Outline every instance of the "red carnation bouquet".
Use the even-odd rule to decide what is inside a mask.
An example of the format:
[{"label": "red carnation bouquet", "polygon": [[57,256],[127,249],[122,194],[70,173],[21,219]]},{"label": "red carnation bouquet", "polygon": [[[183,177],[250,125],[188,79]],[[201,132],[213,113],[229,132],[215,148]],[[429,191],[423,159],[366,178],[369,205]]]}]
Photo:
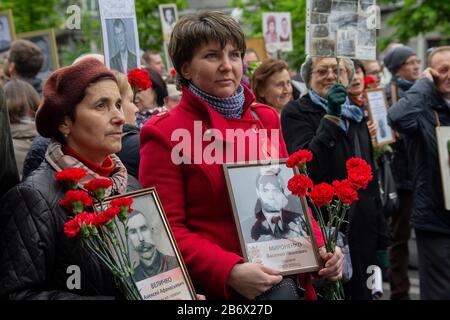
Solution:
[{"label": "red carnation bouquet", "polygon": [[[128,236],[126,222],[128,215],[132,211],[131,206],[134,199],[124,197],[111,200],[108,206],[104,205],[105,190],[112,186],[112,180],[104,178],[94,179],[83,185],[83,190],[79,190],[79,181],[85,177],[87,172],[83,169],[71,168],[55,173],[55,179],[65,184],[69,189],[59,204],[71,213],[71,219],[64,224],[64,232],[68,238],[78,237],[87,248],[102,261],[115,277],[119,290],[130,300],[142,300],[141,295],[134,281],[133,274],[134,269],[130,258],[128,246]],[[125,234],[120,230],[125,230]]]},{"label": "red carnation bouquet", "polygon": [[[335,180],[331,184],[323,182],[315,185],[308,175],[306,163],[312,160],[313,156],[311,152],[307,150],[299,150],[288,158],[286,162],[286,166],[292,168],[297,167],[300,173],[291,178],[288,183],[288,189],[295,195],[301,197],[305,196],[313,210],[313,214],[319,225],[324,239],[326,251],[334,254],[334,249],[337,243],[338,233],[345,221],[345,216],[351,205],[354,201],[358,200],[358,189],[365,189],[372,178],[372,170],[369,164],[365,160],[358,158],[351,158],[346,163],[348,178],[341,181]],[[343,300],[345,297],[341,281],[337,281],[327,285],[324,291],[324,298],[330,300]]]},{"label": "red carnation bouquet", "polygon": [[136,94],[140,91],[144,91],[151,87],[152,85],[152,81],[150,80],[150,76],[148,72],[147,71],[142,69],[136,68],[137,69],[130,70],[128,74],[127,73],[128,80],[133,92],[133,103],[135,100]]}]

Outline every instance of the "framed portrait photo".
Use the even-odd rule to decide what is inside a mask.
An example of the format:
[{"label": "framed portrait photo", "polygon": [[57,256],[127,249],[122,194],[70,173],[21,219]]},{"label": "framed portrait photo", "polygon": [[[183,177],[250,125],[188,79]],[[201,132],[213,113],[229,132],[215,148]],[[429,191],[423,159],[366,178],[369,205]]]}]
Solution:
[{"label": "framed portrait photo", "polygon": [[43,64],[40,71],[37,75],[38,78],[45,80],[49,77],[52,72],[56,70],[60,67],[59,62],[57,46],[56,42],[56,38],[54,29],[48,29],[44,30],[41,30],[18,34],[17,37],[19,38],[28,40],[34,43],[40,48],[42,52],[44,57]]},{"label": "framed portrait photo", "polygon": [[387,117],[387,106],[388,106],[385,92],[383,88],[378,88],[374,89],[370,89],[366,90],[366,100],[368,104],[369,118],[372,121],[377,124],[377,129],[376,144],[380,146],[382,145],[389,144],[395,142],[395,137],[394,132],[388,124]]},{"label": "framed portrait photo", "polygon": [[144,300],[196,300],[196,294],[180,252],[176,243],[155,188],[148,188],[134,192],[106,198],[103,205],[107,205],[111,200],[126,197],[131,197],[133,201],[126,223],[126,232],[122,227],[120,231],[122,235],[127,237],[130,259],[134,269],[134,280]]},{"label": "framed portrait photo", "polygon": [[163,35],[163,41],[165,42],[169,42],[172,31],[175,25],[178,20],[178,15],[177,8],[175,3],[169,3],[171,4],[167,4],[159,5],[159,12]]},{"label": "framed portrait photo", "polygon": [[11,9],[3,11],[0,11],[0,53],[9,50],[11,43],[15,38],[16,36],[15,32],[15,28],[12,11]]},{"label": "framed portrait photo", "polygon": [[254,38],[245,38],[247,49],[252,49],[256,52],[258,57],[261,62],[265,61],[268,57],[265,45],[264,39],[261,37],[257,38],[258,37]]},{"label": "framed portrait photo", "polygon": [[227,164],[223,166],[234,217],[243,255],[246,261],[260,264],[278,270],[284,275],[315,271],[320,268],[320,259],[309,213],[307,207],[305,198],[299,198],[291,194],[287,187],[288,180],[295,175],[294,169],[286,167],[285,160],[279,160],[278,162],[266,163],[256,162],[232,164]]},{"label": "framed portrait photo", "polygon": [[140,66],[139,54],[140,50],[134,0],[99,0],[99,6],[102,34],[103,49],[105,58],[105,64],[108,68],[116,70],[124,74]]},{"label": "framed portrait photo", "polygon": [[443,189],[444,201],[446,210],[450,210],[450,127],[446,126],[437,126],[436,131],[437,143],[440,167],[441,177]]}]

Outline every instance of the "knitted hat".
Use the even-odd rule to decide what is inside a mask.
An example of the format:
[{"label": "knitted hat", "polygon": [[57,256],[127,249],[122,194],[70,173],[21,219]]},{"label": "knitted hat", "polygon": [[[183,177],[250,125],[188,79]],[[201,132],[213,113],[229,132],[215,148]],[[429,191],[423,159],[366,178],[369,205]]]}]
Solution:
[{"label": "knitted hat", "polygon": [[[312,73],[313,60],[311,56],[307,55],[304,62],[301,66],[300,74],[303,79],[305,83],[307,88],[310,89],[310,84]],[[350,71],[351,73],[349,79],[349,83],[351,83],[353,79],[354,73],[354,65],[351,59],[347,58],[340,58],[340,60],[345,61],[348,66],[350,67]]]},{"label": "knitted hat", "polygon": [[58,128],[63,118],[67,115],[73,113],[73,109],[82,101],[85,95],[86,88],[91,84],[103,78],[108,78],[117,81],[114,76],[101,62],[94,58],[87,58],[70,66],[59,69],[52,73],[45,84],[43,92],[43,98],[36,114],[36,128],[40,135],[49,138],[55,138],[61,136]]},{"label": "knitted hat", "polygon": [[396,47],[390,50],[386,55],[383,60],[384,64],[388,69],[392,75],[396,75],[395,74],[406,61],[409,57],[418,55],[412,49],[406,46],[399,46],[401,47]]}]

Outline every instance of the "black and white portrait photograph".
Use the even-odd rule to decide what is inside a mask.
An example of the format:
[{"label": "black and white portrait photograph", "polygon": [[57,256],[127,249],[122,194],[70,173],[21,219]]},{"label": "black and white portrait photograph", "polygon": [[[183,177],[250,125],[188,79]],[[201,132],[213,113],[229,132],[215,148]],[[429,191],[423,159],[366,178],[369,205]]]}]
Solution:
[{"label": "black and white portrait photograph", "polygon": [[48,29],[46,30],[42,30],[25,33],[18,34],[17,37],[19,38],[28,40],[36,44],[42,52],[43,56],[43,63],[41,69],[37,75],[37,79],[46,80],[50,75],[53,71],[59,68],[59,61],[55,33],[53,29]]},{"label": "black and white portrait photograph", "polygon": [[[228,183],[229,192],[232,197],[237,229],[242,241],[241,245],[247,252],[248,260],[254,262],[260,259],[263,264],[273,263],[278,264],[278,269],[289,269],[280,258],[285,252],[276,249],[272,257],[271,249],[278,245],[292,246],[295,252],[298,247],[307,248],[312,248],[310,233],[311,227],[305,204],[300,198],[293,196],[287,188],[288,181],[294,174],[293,169],[286,167],[284,163],[279,164],[257,165],[229,167],[226,174]],[[314,257],[313,250],[307,254],[309,258]],[[279,259],[270,259],[275,255]]]},{"label": "black and white portrait photograph", "polygon": [[0,53],[9,49],[11,42],[14,40],[15,36],[15,28],[12,16],[12,11],[10,10],[6,10],[8,11],[0,11]]},{"label": "black and white portrait photograph", "polygon": [[102,37],[105,59],[105,63],[108,68],[116,70],[122,73],[126,74],[131,70],[136,68],[140,65],[139,56],[139,41],[136,18],[134,0],[99,0],[99,8],[102,32]]},{"label": "black and white portrait photograph", "polygon": [[[190,279],[188,278],[186,269],[162,208],[154,188],[150,188],[127,194],[126,196],[133,198],[132,209],[128,216],[125,224],[127,229],[128,249],[130,254],[130,258],[134,273],[134,279],[145,301],[146,300],[157,300],[177,298],[193,299]],[[152,283],[171,276],[173,283],[179,282],[180,284],[177,289],[170,289],[168,293],[164,294],[156,290],[152,290]],[[124,230],[121,228],[122,235],[124,236]],[[107,199],[106,203],[111,199]]]},{"label": "black and white portrait photograph", "polygon": [[385,92],[383,88],[378,88],[374,89],[370,89],[366,90],[366,98],[370,120],[377,124],[377,132],[375,142],[377,146],[393,143],[395,140],[395,136],[393,131],[391,127],[389,126],[387,118],[387,113],[388,105]]},{"label": "black and white portrait photograph", "polygon": [[338,30],[337,33],[337,56],[351,57],[355,56],[356,36],[357,35],[356,31],[352,30]]},{"label": "black and white portrait photograph", "polygon": [[108,41],[108,46],[110,50],[110,59],[109,57],[110,68],[117,70],[125,74],[129,71],[138,67],[138,60],[135,45],[135,35],[133,31],[133,19],[108,19],[106,22]]},{"label": "black and white portrait photograph", "polygon": [[313,32],[312,36],[315,38],[324,38],[329,36],[329,32],[328,25],[324,24],[320,24],[322,25],[313,25]]},{"label": "black and white portrait photograph", "polygon": [[335,54],[335,46],[336,42],[334,40],[326,39],[313,39],[312,42],[312,55],[317,56],[334,56]]},{"label": "black and white portrait photograph", "polygon": [[330,0],[312,0],[312,12],[326,13],[330,13],[331,9],[332,1]]},{"label": "black and white portrait photograph", "polygon": [[357,13],[358,5],[358,1],[352,0],[333,0],[332,5],[332,11],[349,12]]},{"label": "black and white portrait photograph", "polygon": [[159,5],[159,11],[162,29],[163,34],[164,42],[168,42],[173,29],[178,19],[178,15],[177,8],[175,3],[171,3],[173,4],[169,4]]},{"label": "black and white portrait photograph", "polygon": [[316,24],[326,24],[328,21],[328,14],[316,13],[312,13],[311,16],[311,24],[315,25]]}]

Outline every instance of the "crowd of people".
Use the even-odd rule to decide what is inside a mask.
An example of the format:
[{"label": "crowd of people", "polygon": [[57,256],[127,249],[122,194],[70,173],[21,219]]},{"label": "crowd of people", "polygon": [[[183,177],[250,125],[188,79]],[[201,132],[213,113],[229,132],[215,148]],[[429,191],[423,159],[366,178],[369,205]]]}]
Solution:
[{"label": "crowd of people", "polygon": [[[168,51],[177,76],[169,75],[158,52],[148,51],[143,54],[140,68],[146,71],[152,86],[134,93],[126,74],[106,68],[102,54],[85,54],[68,66],[55,70],[43,84],[36,76],[44,60],[37,45],[27,40],[15,40],[3,55],[3,68],[8,79],[0,88],[1,197],[0,204],[0,297],[11,299],[119,299],[123,297],[114,284],[113,276],[97,257],[75,240],[65,237],[64,227],[68,214],[59,204],[65,192],[52,176],[65,168],[84,168],[87,173],[86,180],[99,177],[111,179],[113,186],[107,189],[107,196],[155,186],[196,291],[209,299],[257,299],[274,286],[288,279],[294,279],[301,299],[317,299],[322,289],[317,279],[341,280],[343,271],[351,262],[352,274],[344,283],[346,298],[357,300],[374,299],[371,288],[367,286],[368,266],[379,266],[391,287],[391,299],[409,299],[408,242],[412,226],[417,234],[421,299],[450,299],[450,277],[446,271],[450,265],[450,214],[445,208],[435,131],[435,127],[450,125],[450,47],[439,47],[429,51],[424,71],[415,51],[405,45],[395,44],[387,48],[382,62],[307,56],[298,73],[293,72],[286,61],[258,56],[254,50],[247,49],[242,29],[234,19],[219,11],[183,16],[173,27]],[[312,214],[311,219],[323,266],[318,272],[284,276],[279,271],[257,263],[246,262],[242,253],[222,165],[230,160],[227,153],[218,162],[194,161],[209,145],[190,140],[191,148],[183,149],[181,165],[172,159],[178,143],[172,139],[178,129],[194,135],[199,121],[204,135],[214,129],[221,133],[219,142],[235,149],[233,162],[263,160],[261,153],[253,154],[248,144],[240,149],[238,138],[228,139],[226,130],[242,130],[252,133],[260,148],[273,151],[269,157],[276,159],[286,158],[300,149],[309,149],[314,156],[307,169],[315,183],[346,179],[346,159],[361,157],[371,166],[374,178],[365,189],[359,191],[359,200],[352,205],[346,217],[348,222],[341,230],[350,251],[348,260],[338,245],[332,254],[324,250],[324,239]],[[383,87],[387,95],[389,124],[395,131],[395,143],[384,149],[376,145],[377,124],[369,120],[365,90]],[[385,212],[378,172],[387,158],[394,176],[398,205],[394,212]],[[82,275],[80,288],[68,289],[66,269],[71,265],[79,265]],[[246,65],[262,60],[252,74],[246,74]],[[383,68],[389,70],[390,80],[382,72]],[[140,247],[136,236],[132,245]],[[268,135],[262,138],[263,128]]]}]

